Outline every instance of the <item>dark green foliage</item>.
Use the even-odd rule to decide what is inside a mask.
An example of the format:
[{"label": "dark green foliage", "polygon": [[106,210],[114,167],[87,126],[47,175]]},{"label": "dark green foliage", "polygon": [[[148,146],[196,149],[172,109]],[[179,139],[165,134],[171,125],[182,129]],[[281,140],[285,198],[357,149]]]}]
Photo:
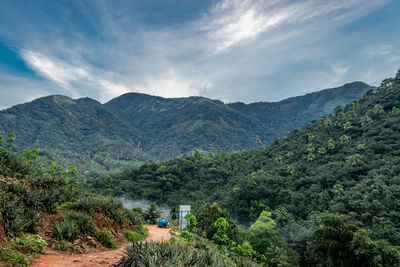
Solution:
[{"label": "dark green foliage", "polygon": [[[3,227],[5,231],[8,236],[17,236],[24,232],[33,233],[37,233],[39,229],[40,223],[40,219],[38,211],[32,207],[28,207],[23,205],[23,199],[15,192],[8,192],[3,186],[2,191],[3,189],[1,200],[1,215],[3,222]],[[24,188],[22,187],[17,186],[15,187]]]},{"label": "dark green foliage", "polygon": [[222,266],[233,266],[215,251],[195,248],[188,245],[176,243],[158,243],[148,242],[146,243],[138,242],[127,247],[126,254],[116,266],[124,267],[131,266],[187,266],[213,266],[217,267]]},{"label": "dark green foliage", "polygon": [[54,225],[53,230],[53,234],[56,239],[60,240],[73,241],[77,239],[80,234],[87,235],[85,234],[90,234],[94,233],[95,229],[93,221],[84,213],[76,212],[71,211],[65,214],[61,221]]},{"label": "dark green foliage", "polygon": [[[197,153],[193,156],[185,156],[158,163],[146,164],[138,168],[134,168],[112,176],[112,181],[108,180],[115,188],[124,188],[124,193],[136,198],[144,198],[171,205],[183,203],[191,204],[195,210],[200,210],[203,202],[216,202],[242,224],[250,225],[264,208],[272,213],[271,217],[276,223],[276,230],[301,257],[301,264],[306,266],[315,263],[312,259],[312,236],[322,217],[327,213],[340,214],[353,213],[354,223],[357,227],[369,231],[369,238],[374,242],[381,240],[392,246],[400,245],[400,151],[400,82],[394,80],[386,86],[379,87],[376,92],[370,90],[360,99],[342,108],[336,108],[333,113],[292,132],[268,146],[257,149],[230,154],[222,153],[207,156]],[[264,253],[279,256],[283,255],[278,250],[272,249]],[[205,233],[209,239],[216,233],[209,229]],[[228,218],[221,215],[206,223],[208,227],[220,217]],[[196,214],[199,223],[198,227],[202,228],[200,217]],[[101,182],[96,180],[97,186],[101,188]]]},{"label": "dark green foliage", "polygon": [[343,215],[326,215],[321,219],[321,224],[314,233],[314,237],[316,241],[315,247],[317,262],[323,262],[325,266],[400,266],[400,247],[391,245],[386,241],[383,240],[373,241],[366,230],[360,228],[350,222],[351,217]]},{"label": "dark green foliage", "polygon": [[114,236],[110,230],[106,228],[104,228],[104,229],[96,231],[95,235],[97,239],[101,244],[107,248],[115,249],[118,248],[118,244],[114,241]]},{"label": "dark green foliage", "polygon": [[215,224],[221,217],[227,222],[227,228],[223,232],[228,238],[228,240],[232,240],[239,241],[239,231],[237,227],[237,222],[233,220],[233,219],[227,210],[223,210],[215,203],[209,204],[211,203],[206,203],[197,210],[195,214],[197,219],[197,223],[198,233],[202,235],[211,240],[216,235],[218,231],[218,227],[215,226]]}]

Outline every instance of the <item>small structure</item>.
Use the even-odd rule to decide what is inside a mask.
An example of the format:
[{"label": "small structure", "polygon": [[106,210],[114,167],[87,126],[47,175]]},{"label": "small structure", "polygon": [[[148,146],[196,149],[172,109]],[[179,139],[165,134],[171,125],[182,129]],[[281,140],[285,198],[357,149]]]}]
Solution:
[{"label": "small structure", "polygon": [[191,206],[189,205],[180,205],[179,208],[179,229],[183,229],[188,225],[188,221],[183,218],[191,211]]}]

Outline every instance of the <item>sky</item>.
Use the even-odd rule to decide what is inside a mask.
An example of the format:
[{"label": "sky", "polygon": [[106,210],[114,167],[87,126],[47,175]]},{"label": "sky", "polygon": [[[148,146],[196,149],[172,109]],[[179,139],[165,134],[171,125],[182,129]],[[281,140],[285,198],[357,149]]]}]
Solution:
[{"label": "sky", "polygon": [[137,92],[167,97],[203,96],[227,102],[243,102],[276,101],[322,89],[336,87],[352,81],[362,81],[377,86],[384,78],[393,77],[400,66],[400,1],[396,0],[180,0],[65,0],[38,0],[32,1],[6,0],[1,3],[0,16],[0,109],[52,94],[66,95],[73,98],[90,97],[103,103],[124,93]]}]

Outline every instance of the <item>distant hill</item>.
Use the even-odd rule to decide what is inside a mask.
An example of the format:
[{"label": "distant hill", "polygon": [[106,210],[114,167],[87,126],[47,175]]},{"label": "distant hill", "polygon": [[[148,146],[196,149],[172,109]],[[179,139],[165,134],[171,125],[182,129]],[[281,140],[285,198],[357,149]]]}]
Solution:
[{"label": "distant hill", "polygon": [[237,151],[267,144],[288,132],[331,112],[338,105],[344,105],[359,97],[373,87],[361,82],[354,82],[337,88],[329,89],[273,103],[263,102],[248,104],[239,103],[225,104],[223,102],[202,97],[174,98],[165,98],[135,93],[128,93],[114,99],[103,105],[93,99],[85,98],[74,100],[68,97],[56,95],[37,99],[31,102],[15,106],[0,112],[0,132],[4,134],[13,133],[17,136],[16,145],[22,149],[36,148],[41,150],[42,165],[54,161],[63,165],[74,164],[86,175],[118,170],[156,160],[162,160],[188,153],[192,153],[194,149],[213,153],[219,149],[228,152]]},{"label": "distant hill", "polygon": [[259,146],[257,142],[257,136],[264,145],[282,136],[286,133],[322,116],[330,113],[338,105],[342,106],[360,97],[368,90],[374,88],[362,82],[354,82],[342,86],[288,99],[274,103],[262,102],[250,104],[239,103],[225,104],[223,102],[202,97],[174,98],[169,99],[137,93],[128,93],[113,99],[105,104],[107,108],[137,129],[148,138],[148,143],[144,143],[144,149],[158,159],[165,159],[191,152],[195,148],[201,151],[209,151],[211,145],[213,152],[218,145],[223,151],[229,152],[241,150]]}]

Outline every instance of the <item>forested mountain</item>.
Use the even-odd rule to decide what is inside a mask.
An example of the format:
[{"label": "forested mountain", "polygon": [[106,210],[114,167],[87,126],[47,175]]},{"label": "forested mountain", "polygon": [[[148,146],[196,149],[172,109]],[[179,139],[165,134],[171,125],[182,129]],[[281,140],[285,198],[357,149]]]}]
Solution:
[{"label": "forested mountain", "polygon": [[[312,122],[265,147],[231,154],[223,153],[208,156],[196,151],[193,156],[186,156],[159,163],[146,164],[109,177],[90,180],[88,186],[109,194],[124,194],[134,198],[145,198],[174,206],[183,203],[193,204],[195,210],[205,202],[217,202],[243,224],[255,221],[263,210],[271,211],[280,233],[301,256],[303,266],[398,266],[400,238],[400,126],[400,70],[396,78],[383,81],[377,91],[370,90],[359,100],[354,101],[343,108],[337,107],[332,114]],[[390,257],[397,259],[390,263]],[[337,215],[323,216],[330,213]]]},{"label": "forested mountain", "polygon": [[40,156],[50,161],[55,161],[61,164],[65,163],[77,165],[80,170],[92,170],[117,167],[134,165],[138,163],[151,160],[153,158],[137,148],[137,144],[142,140],[139,132],[106,109],[101,103],[89,98],[83,98],[75,100],[65,96],[54,95],[48,97],[40,98],[29,103],[14,106],[6,110],[0,111],[0,131],[4,134],[12,133],[17,136],[15,144],[23,149],[41,149]]},{"label": "forested mountain", "polygon": [[354,82],[337,88],[329,89],[273,103],[261,102],[247,105],[243,103],[224,104],[220,101],[201,97],[175,98],[168,99],[159,97],[135,93],[127,93],[110,101],[104,105],[125,120],[149,138],[148,143],[144,144],[145,150],[159,159],[166,159],[193,151],[195,148],[201,151],[215,150],[216,145],[223,151],[231,152],[260,146],[257,140],[263,144],[267,144],[288,132],[302,126],[312,120],[328,114],[338,105],[344,105],[358,98],[371,87],[361,82]]},{"label": "forested mountain", "polygon": [[16,144],[21,150],[33,148],[40,150],[40,162],[45,166],[54,160],[62,165],[74,164],[86,176],[95,175],[112,170],[121,170],[128,167],[136,166],[144,162],[167,159],[187,153],[191,153],[196,149],[208,153],[220,150],[227,152],[237,151],[267,144],[289,131],[297,128],[332,111],[335,106],[346,104],[359,97],[371,87],[364,83],[356,82],[350,84],[273,103],[260,102],[247,105],[242,103],[225,104],[220,101],[201,97],[175,98],[170,99],[135,93],[131,93],[120,96],[103,105],[89,98],[73,99],[63,96],[51,96],[38,99],[31,102],[0,111],[0,134],[14,133],[17,137]]}]

